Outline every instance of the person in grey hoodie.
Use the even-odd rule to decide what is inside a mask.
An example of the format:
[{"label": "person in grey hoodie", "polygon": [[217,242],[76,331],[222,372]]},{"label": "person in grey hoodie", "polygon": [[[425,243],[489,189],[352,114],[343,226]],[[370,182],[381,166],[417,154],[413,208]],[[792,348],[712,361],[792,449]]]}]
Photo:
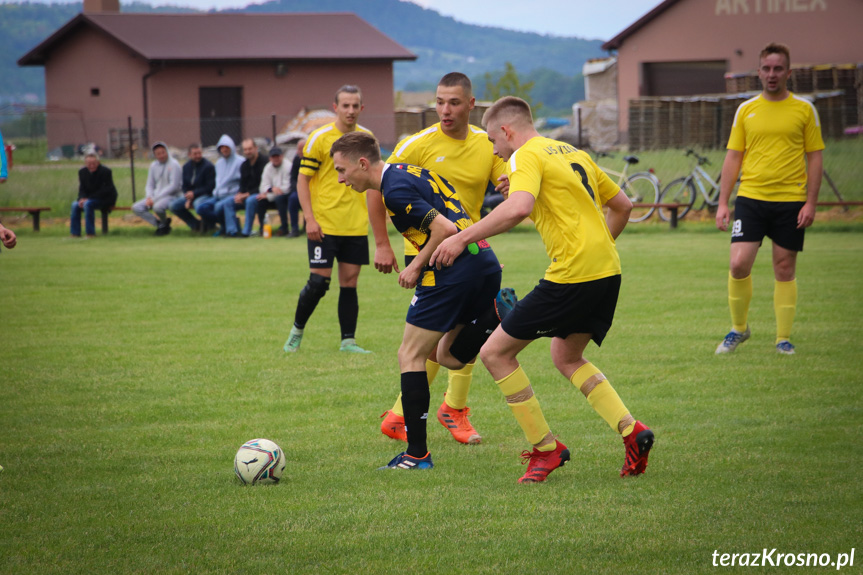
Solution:
[{"label": "person in grey hoodie", "polygon": [[167,235],[171,230],[170,226],[171,220],[166,214],[171,202],[180,196],[182,192],[182,169],[178,161],[171,157],[164,142],[158,141],[152,147],[153,154],[156,159],[150,164],[146,186],[146,194],[144,199],[133,204],[132,211],[141,218],[157,228],[156,235]]},{"label": "person in grey hoodie", "polygon": [[[216,181],[212,196],[200,205],[197,209],[199,215],[205,223],[207,228],[211,228],[223,217],[223,212],[217,212],[217,206],[221,201],[234,196],[240,190],[240,167],[246,159],[236,153],[236,145],[230,136],[223,134],[216,145],[221,157],[217,161],[215,165]],[[215,234],[220,235],[224,233],[229,224],[236,232],[237,227],[235,222],[228,224],[222,221],[222,229]]]}]

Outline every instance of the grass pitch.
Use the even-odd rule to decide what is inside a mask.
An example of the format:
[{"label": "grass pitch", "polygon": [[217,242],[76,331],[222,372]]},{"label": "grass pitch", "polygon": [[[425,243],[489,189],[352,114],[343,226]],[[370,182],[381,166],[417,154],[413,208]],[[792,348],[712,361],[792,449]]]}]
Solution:
[{"label": "grass pitch", "polygon": [[[96,240],[70,241],[65,228],[47,226],[39,235],[21,228],[18,247],[0,254],[0,522],[0,573],[510,573],[696,573],[712,569],[713,553],[752,553],[774,548],[783,553],[846,553],[857,547],[855,568],[863,558],[863,488],[857,472],[863,457],[863,380],[859,368],[863,335],[863,235],[858,223],[811,230],[799,262],[800,299],[794,333],[797,355],[783,358],[773,351],[772,275],[767,248],[758,257],[750,322],[754,336],[733,355],[718,357],[712,353],[730,326],[726,302],[727,236],[691,222],[673,234],[664,226],[631,227],[618,242],[624,269],[623,288],[614,326],[602,349],[591,346],[586,355],[606,374],[634,415],[653,427],[658,438],[645,476],[623,480],[617,476],[624,457],[621,441],[549,362],[547,340],[534,343],[520,356],[553,430],[571,448],[573,460],[540,485],[517,485],[525,440],[487,371],[477,366],[470,402],[482,445],[459,446],[431,416],[428,435],[436,466],[431,472],[377,471],[403,447],[380,434],[378,415],[391,406],[399,388],[396,355],[410,293],[369,268],[361,273],[358,342],[376,353],[363,357],[338,353],[337,287],[323,299],[309,325],[299,354],[282,353],[299,291],[308,276],[304,239],[230,240],[190,237],[183,230],[159,239],[147,228],[122,228]],[[540,277],[547,262],[537,234],[525,226],[491,241],[505,267],[503,281],[524,295]],[[254,436],[272,439],[285,449],[288,462],[281,485],[243,488],[232,475],[233,453]],[[446,373],[442,371],[432,388],[432,413],[442,400]]]}]

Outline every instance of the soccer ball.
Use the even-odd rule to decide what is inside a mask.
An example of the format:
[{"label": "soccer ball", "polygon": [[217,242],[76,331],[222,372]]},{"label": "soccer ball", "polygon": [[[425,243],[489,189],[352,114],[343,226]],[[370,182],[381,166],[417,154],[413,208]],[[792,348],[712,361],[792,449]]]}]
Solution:
[{"label": "soccer ball", "polygon": [[244,484],[273,483],[278,483],[286,466],[284,455],[280,447],[275,443],[266,439],[253,439],[243,444],[239,449],[235,457],[234,469],[237,476]]}]

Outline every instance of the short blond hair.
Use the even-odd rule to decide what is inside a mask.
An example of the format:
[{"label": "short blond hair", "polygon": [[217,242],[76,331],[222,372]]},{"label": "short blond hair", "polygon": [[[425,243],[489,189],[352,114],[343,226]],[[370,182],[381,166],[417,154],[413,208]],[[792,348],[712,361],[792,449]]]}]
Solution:
[{"label": "short blond hair", "polygon": [[505,96],[496,101],[484,114],[482,120],[482,126],[487,129],[488,124],[494,119],[502,124],[514,122],[519,123],[523,122],[528,125],[533,125],[533,120],[530,105],[523,99],[513,96]]}]

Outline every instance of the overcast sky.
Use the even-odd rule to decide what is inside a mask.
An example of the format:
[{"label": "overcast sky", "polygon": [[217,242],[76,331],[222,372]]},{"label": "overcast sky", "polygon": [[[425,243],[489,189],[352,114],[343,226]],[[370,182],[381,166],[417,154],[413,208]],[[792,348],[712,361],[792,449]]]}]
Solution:
[{"label": "overcast sky", "polygon": [[540,0],[533,2],[522,0],[411,0],[415,3],[467,23],[493,26],[517,30],[564,36],[576,36],[581,38],[609,40],[659,4],[661,0]]},{"label": "overcast sky", "polygon": [[[563,36],[576,36],[581,38],[609,40],[657,5],[661,0],[541,0],[531,2],[524,0],[410,0],[415,3],[466,23],[499,27],[516,30]],[[142,0],[154,5],[170,4],[191,7],[203,10],[243,7],[251,3],[259,3],[252,0]],[[65,3],[74,0],[58,0]]]}]

